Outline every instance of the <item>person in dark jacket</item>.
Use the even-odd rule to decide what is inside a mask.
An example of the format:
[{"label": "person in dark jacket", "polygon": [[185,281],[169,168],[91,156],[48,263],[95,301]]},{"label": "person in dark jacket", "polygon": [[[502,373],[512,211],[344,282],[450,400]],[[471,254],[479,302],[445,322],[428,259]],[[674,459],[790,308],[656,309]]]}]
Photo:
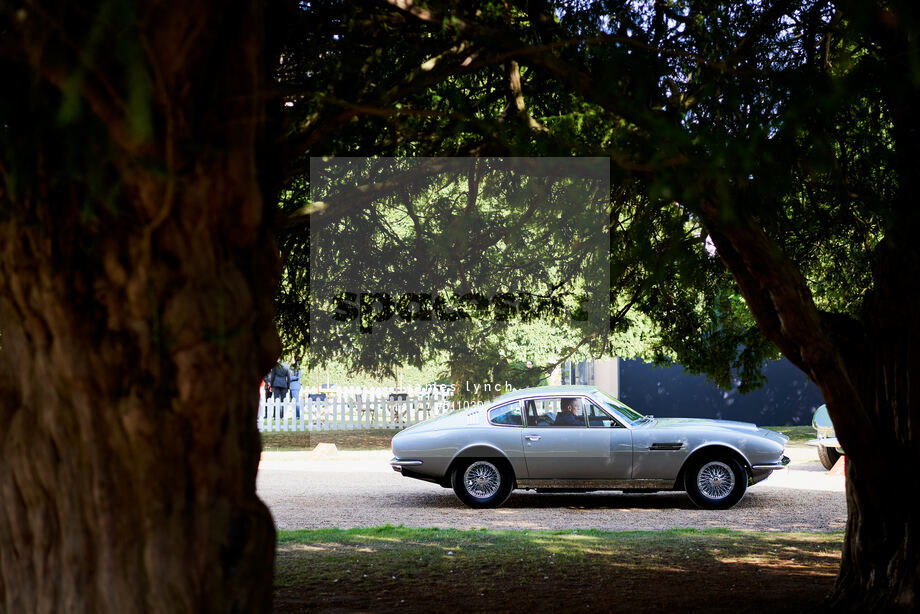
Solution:
[{"label": "person in dark jacket", "polygon": [[580,400],[571,398],[564,398],[562,401],[562,411],[555,417],[554,426],[584,426],[584,419],[581,415],[581,405]]},{"label": "person in dark jacket", "polygon": [[[290,373],[288,369],[282,362],[278,361],[269,374],[269,383],[271,387],[275,406],[279,408],[280,412],[279,418],[283,418],[283,405],[279,404],[279,399],[282,401],[287,398],[288,392],[290,385]],[[275,416],[275,412],[273,408],[273,419]]]},{"label": "person in dark jacket", "polygon": [[272,393],[270,384],[271,374],[271,370],[265,375],[264,375],[261,382],[264,389],[264,400],[262,404],[264,408],[264,414],[263,418],[267,418],[268,406],[268,402],[272,397]]}]

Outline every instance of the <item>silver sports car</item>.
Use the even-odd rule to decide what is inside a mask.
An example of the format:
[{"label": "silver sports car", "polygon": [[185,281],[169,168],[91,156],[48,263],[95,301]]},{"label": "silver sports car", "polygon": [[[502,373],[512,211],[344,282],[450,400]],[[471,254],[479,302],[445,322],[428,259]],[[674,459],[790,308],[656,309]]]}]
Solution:
[{"label": "silver sports car", "polygon": [[393,437],[391,467],[405,476],[452,487],[460,500],[474,508],[501,506],[514,488],[552,492],[579,492],[605,490],[632,492],[653,492],[661,490],[684,490],[699,507],[724,510],[739,502],[748,487],[768,477],[772,471],[784,468],[790,460],[783,453],[788,437],[749,423],[703,419],[657,418],[643,415],[594,387],[566,386],[523,389],[502,395],[490,403],[435,418],[406,429]]}]

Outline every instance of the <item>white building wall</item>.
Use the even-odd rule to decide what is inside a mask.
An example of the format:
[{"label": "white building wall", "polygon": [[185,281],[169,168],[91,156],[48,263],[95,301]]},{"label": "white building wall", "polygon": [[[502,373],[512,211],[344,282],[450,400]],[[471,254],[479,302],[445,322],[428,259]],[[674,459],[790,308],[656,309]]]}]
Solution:
[{"label": "white building wall", "polygon": [[594,364],[594,380],[592,383],[601,390],[619,399],[619,358],[606,359],[608,360],[596,361]]}]

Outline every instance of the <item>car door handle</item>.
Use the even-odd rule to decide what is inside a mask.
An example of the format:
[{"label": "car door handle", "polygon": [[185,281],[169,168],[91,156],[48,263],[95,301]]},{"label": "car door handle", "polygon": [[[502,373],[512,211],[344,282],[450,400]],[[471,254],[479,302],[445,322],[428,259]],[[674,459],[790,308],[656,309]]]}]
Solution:
[{"label": "car door handle", "polygon": [[537,441],[543,438],[539,435],[526,435],[523,437],[529,441]]}]

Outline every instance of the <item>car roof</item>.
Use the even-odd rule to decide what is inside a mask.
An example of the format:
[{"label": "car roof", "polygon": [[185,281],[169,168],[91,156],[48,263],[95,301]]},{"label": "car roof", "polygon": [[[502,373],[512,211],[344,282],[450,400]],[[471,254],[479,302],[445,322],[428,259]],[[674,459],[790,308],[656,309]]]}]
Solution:
[{"label": "car roof", "polygon": [[492,403],[512,400],[526,397],[542,395],[592,395],[598,391],[597,386],[575,385],[563,385],[559,386],[544,386],[520,389],[509,392],[502,395],[493,400]]}]

